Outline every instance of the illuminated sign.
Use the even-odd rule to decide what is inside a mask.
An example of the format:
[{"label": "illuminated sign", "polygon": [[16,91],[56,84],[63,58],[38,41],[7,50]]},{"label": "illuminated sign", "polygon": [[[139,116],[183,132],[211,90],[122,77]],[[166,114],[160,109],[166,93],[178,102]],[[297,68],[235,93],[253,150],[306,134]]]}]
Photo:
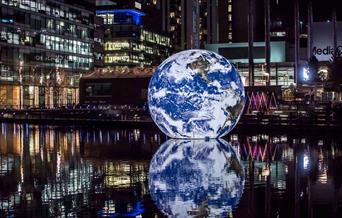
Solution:
[{"label": "illuminated sign", "polygon": [[[312,51],[314,55],[333,55],[334,53],[334,47],[328,46],[324,48],[321,48],[313,47]],[[342,46],[338,46],[337,49],[341,51],[342,51]]]},{"label": "illuminated sign", "polygon": [[40,55],[38,54],[33,57],[35,61],[41,62],[39,61],[46,62],[44,61],[49,62],[59,62],[64,61],[69,59],[69,56],[67,55],[58,55],[60,54],[52,55]]},{"label": "illuminated sign", "polygon": [[[312,54],[316,56],[316,58],[320,61],[329,61],[334,53],[334,33],[333,23],[331,22],[314,22],[312,26]],[[342,50],[342,22],[337,22],[336,25],[336,31],[337,47],[341,52]]]}]

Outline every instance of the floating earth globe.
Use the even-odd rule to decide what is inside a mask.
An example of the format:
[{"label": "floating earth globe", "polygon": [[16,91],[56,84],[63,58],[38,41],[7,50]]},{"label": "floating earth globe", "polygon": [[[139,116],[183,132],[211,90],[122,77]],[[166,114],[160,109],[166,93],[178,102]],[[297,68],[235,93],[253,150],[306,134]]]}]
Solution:
[{"label": "floating earth globe", "polygon": [[148,104],[151,116],[154,121],[164,134],[173,138],[215,138],[223,136],[232,130],[239,120],[245,104],[245,96],[244,87],[240,75],[233,65],[225,58],[213,52],[204,50],[187,50],[175,54],[168,58],[157,68],[150,81],[148,89]]},{"label": "floating earth globe", "polygon": [[226,141],[212,139],[207,141],[203,140],[190,140],[170,139],[161,146],[151,160],[149,171],[149,189],[151,197],[160,211],[169,217],[227,217],[237,206],[243,193],[245,179],[244,168],[234,150]]}]

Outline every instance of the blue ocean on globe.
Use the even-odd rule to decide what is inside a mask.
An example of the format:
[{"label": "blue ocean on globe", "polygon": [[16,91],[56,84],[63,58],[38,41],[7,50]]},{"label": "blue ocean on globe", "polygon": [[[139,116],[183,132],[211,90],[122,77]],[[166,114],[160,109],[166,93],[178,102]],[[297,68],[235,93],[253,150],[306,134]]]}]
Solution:
[{"label": "blue ocean on globe", "polygon": [[169,217],[228,217],[237,206],[241,198],[244,189],[245,175],[243,166],[233,148],[225,141],[221,139],[201,140],[170,139],[161,146],[151,160],[149,171],[149,190],[151,196],[159,210]]},{"label": "blue ocean on globe", "polygon": [[223,136],[232,130],[237,123],[242,113],[246,101],[245,96],[244,87],[240,75],[233,65],[231,65],[227,59],[213,52],[205,50],[187,50],[175,54],[168,58],[157,68],[150,81],[148,89],[148,103],[151,116],[154,121],[164,134],[173,138],[215,138]]}]

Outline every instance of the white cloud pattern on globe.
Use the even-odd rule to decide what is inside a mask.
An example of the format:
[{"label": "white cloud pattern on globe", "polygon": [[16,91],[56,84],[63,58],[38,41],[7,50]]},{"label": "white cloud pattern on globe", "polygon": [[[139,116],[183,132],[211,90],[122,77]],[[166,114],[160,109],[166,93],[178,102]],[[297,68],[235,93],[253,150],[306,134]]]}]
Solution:
[{"label": "white cloud pattern on globe", "polygon": [[187,50],[175,54],[168,58],[157,68],[150,81],[148,89],[148,103],[151,116],[154,121],[163,133],[172,138],[215,138],[224,136],[232,130],[237,123],[242,113],[246,101],[245,96],[244,87],[240,75],[233,65],[231,65],[227,59],[213,52],[204,50]]}]

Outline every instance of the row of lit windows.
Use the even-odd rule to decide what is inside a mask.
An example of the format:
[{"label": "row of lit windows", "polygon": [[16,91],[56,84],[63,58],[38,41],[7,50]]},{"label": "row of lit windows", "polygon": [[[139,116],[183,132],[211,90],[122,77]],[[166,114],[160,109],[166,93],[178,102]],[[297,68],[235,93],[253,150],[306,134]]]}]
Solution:
[{"label": "row of lit windows", "polygon": [[[277,70],[275,67],[271,67],[270,83],[271,85],[275,85],[277,84],[284,87],[287,87],[294,83],[294,74],[293,67],[280,67],[278,66]],[[256,84],[262,84],[266,85],[267,77],[267,76],[262,68],[256,67],[255,66],[254,79]],[[241,75],[248,80],[249,76],[248,72],[248,68],[242,67],[238,68],[238,69]],[[278,83],[276,81],[277,79]]]},{"label": "row of lit windows", "polygon": [[99,14],[96,16],[102,17],[104,21],[104,24],[114,24],[114,14]]},{"label": "row of lit windows", "polygon": [[38,0],[1,0],[1,3],[7,5],[21,8],[22,9],[28,10],[40,13],[44,13],[48,15],[51,15],[56,17],[68,19],[69,20],[81,22],[85,24],[90,24],[91,18],[90,14],[85,12],[77,11],[75,9],[71,9],[60,7],[59,9],[58,5],[53,6],[48,4],[46,1]]},{"label": "row of lit windows", "polygon": [[229,29],[228,32],[228,41],[231,42],[233,37],[232,36],[232,1],[230,0],[228,0],[228,26],[229,24],[228,29]]},{"label": "row of lit windows", "polygon": [[161,35],[151,32],[145,30],[141,30],[141,34],[140,37],[141,41],[146,41],[157,44],[170,47],[170,38],[165,36]]},{"label": "row of lit windows", "polygon": [[71,55],[50,54],[44,54],[40,55],[36,55],[32,58],[37,62],[41,62],[43,64],[41,65],[56,67],[64,68],[77,69],[85,69],[87,70],[91,68],[93,64],[93,58],[87,58]]},{"label": "row of lit windows", "polygon": [[119,41],[117,42],[106,42],[105,45],[105,50],[109,51],[113,50],[117,50],[128,49],[131,47],[131,43],[127,41]]},{"label": "row of lit windows", "polygon": [[57,51],[69,52],[78,54],[87,55],[92,55],[91,48],[91,44],[89,43],[85,43],[80,41],[74,40],[65,39],[60,37],[55,36],[51,36],[42,34],[41,36],[40,34],[40,42],[45,45],[47,49],[51,49]]},{"label": "row of lit windows", "polygon": [[125,54],[109,54],[105,56],[105,60],[104,60],[106,64],[118,64],[123,63],[123,64],[127,63],[138,64],[151,64],[151,62],[146,61],[142,55],[130,55],[127,53]]},{"label": "row of lit windows", "polygon": [[52,17],[46,17],[41,15],[37,15],[28,11],[14,10],[10,9],[8,10],[4,10],[5,8],[1,11],[0,22],[3,23],[15,25],[22,24],[36,32],[49,32],[54,34],[56,33],[60,35],[67,35],[76,37],[82,39],[92,39],[92,30],[89,25],[85,26],[75,24],[75,23],[68,20],[62,20],[56,19]]},{"label": "row of lit windows", "polygon": [[[56,63],[57,62],[49,64],[56,67],[64,68],[77,69],[83,69],[88,70],[92,67],[93,63],[93,59],[91,58],[86,58],[82,57],[74,56],[69,55],[67,59],[61,59]],[[57,60],[59,59],[54,59]]]},{"label": "row of lit windows", "polygon": [[[45,45],[45,48],[53,50],[73,53],[85,55],[92,55],[91,44],[83,42],[76,40],[71,40],[62,38],[57,36],[53,36],[42,34],[34,36],[30,36],[30,32],[24,31],[18,34],[14,29],[6,28],[2,28],[0,32],[0,42],[5,42],[9,44],[33,46],[40,45]],[[33,37],[36,39],[33,43]]]},{"label": "row of lit windows", "polygon": [[66,22],[50,19],[48,19],[47,22],[47,29],[50,31],[55,32],[61,35],[68,34],[79,37],[82,39],[90,39],[90,30],[86,28],[82,28],[73,24],[65,23]]},{"label": "row of lit windows", "polygon": [[106,42],[105,45],[105,50],[108,51],[117,51],[122,50],[131,49],[134,51],[142,51],[146,53],[153,54],[160,54],[160,52],[158,48],[153,48],[153,47],[138,43],[134,43],[127,41],[119,41],[115,42]]},{"label": "row of lit windows", "polygon": [[97,14],[97,16],[102,17],[104,21],[104,24],[108,25],[119,24],[131,24],[140,25],[141,20],[140,17],[137,16],[137,17],[129,13],[108,13],[106,14]]}]

